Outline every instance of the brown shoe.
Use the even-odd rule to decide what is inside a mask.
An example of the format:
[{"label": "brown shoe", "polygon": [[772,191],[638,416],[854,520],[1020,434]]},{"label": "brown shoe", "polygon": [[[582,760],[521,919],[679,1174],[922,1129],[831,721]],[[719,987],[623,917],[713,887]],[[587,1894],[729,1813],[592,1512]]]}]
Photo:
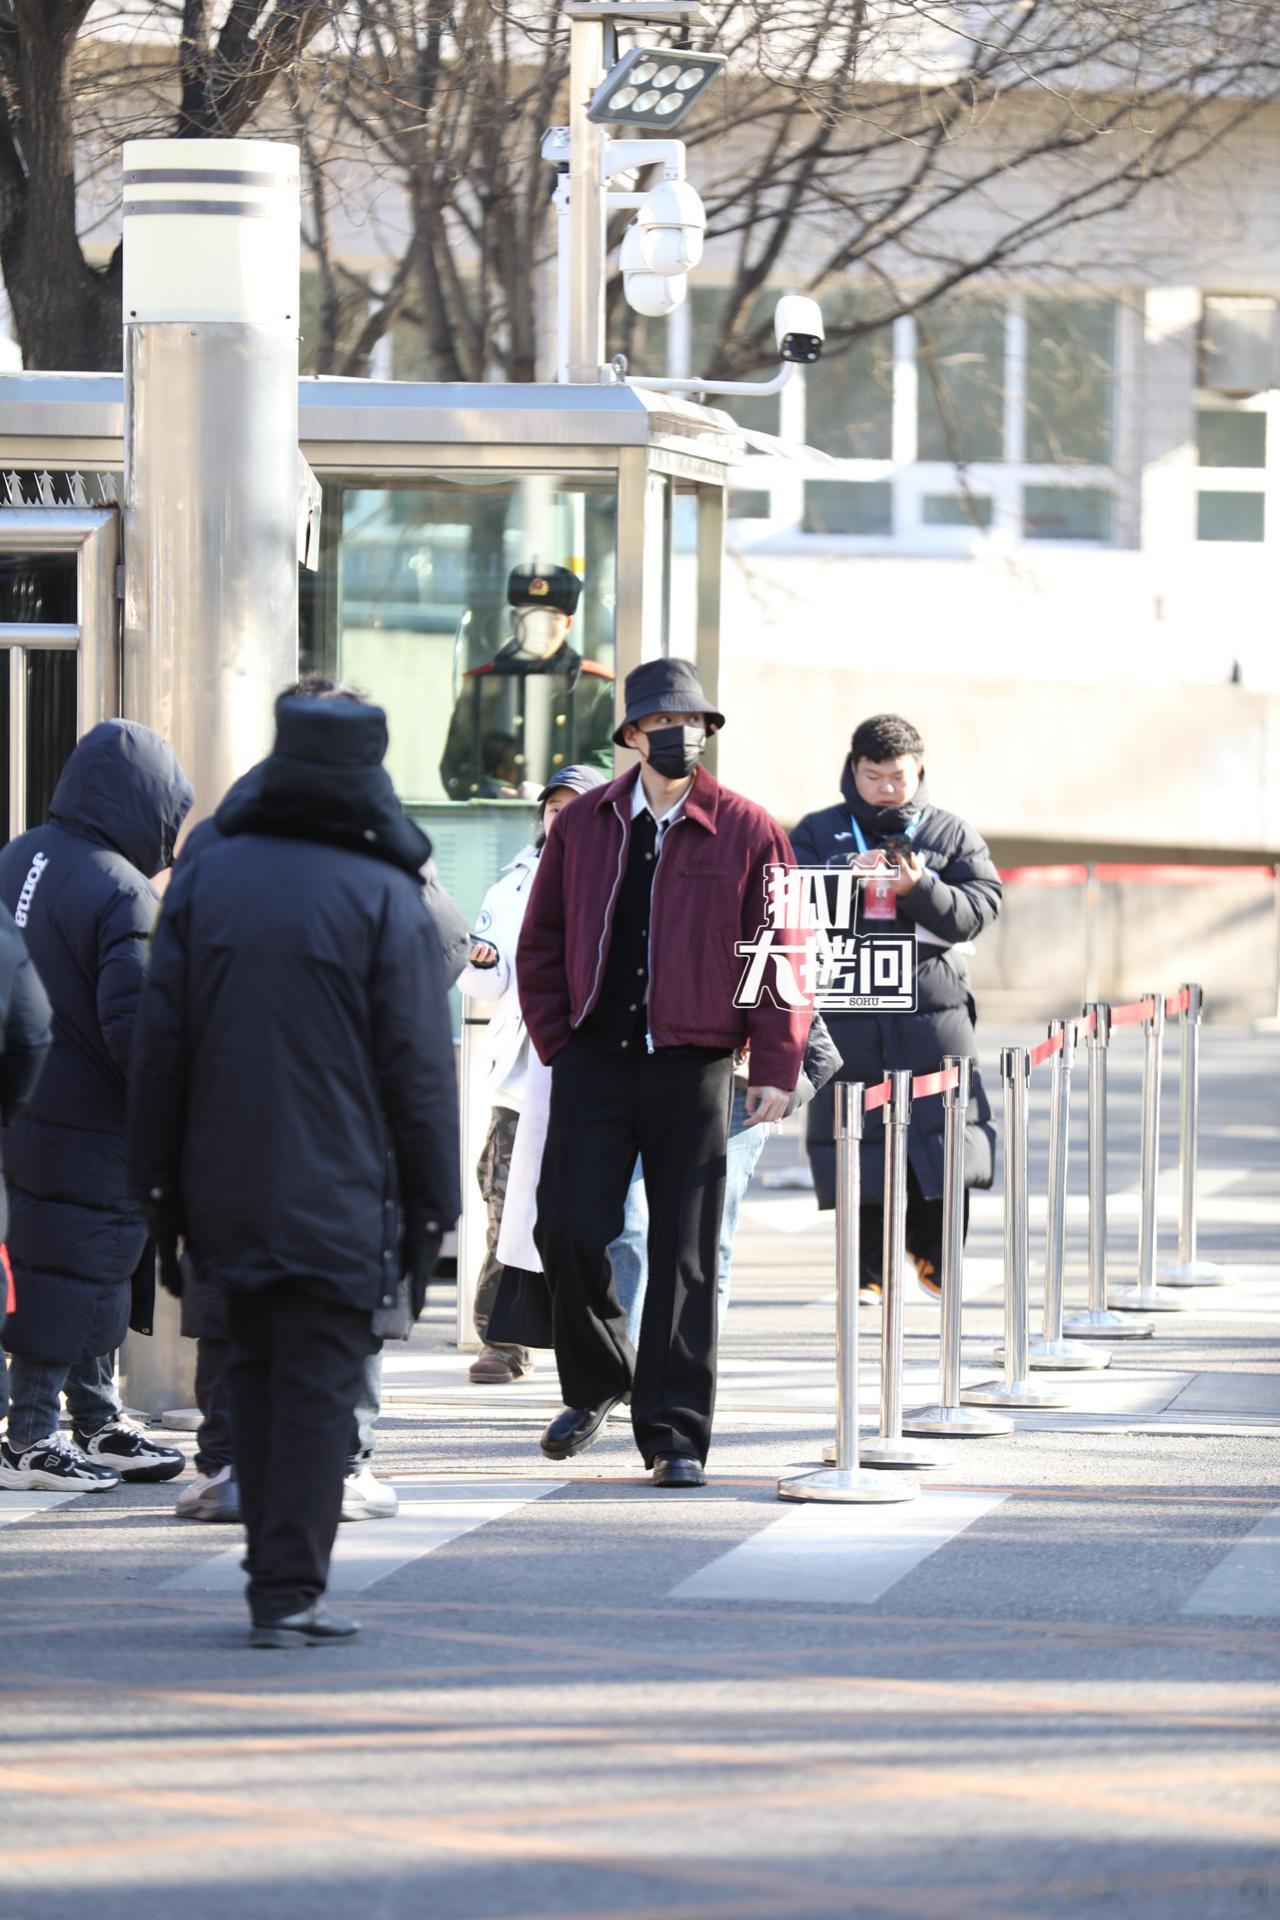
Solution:
[{"label": "brown shoe", "polygon": [[471,1382],[477,1384],[510,1384],[532,1372],[533,1364],[531,1359],[523,1360],[517,1355],[503,1352],[493,1348],[485,1347],[470,1367],[468,1376]]},{"label": "brown shoe", "polygon": [[912,1260],[917,1272],[921,1286],[934,1297],[939,1297],[941,1293],[941,1283],[934,1263],[922,1256],[912,1255]]}]

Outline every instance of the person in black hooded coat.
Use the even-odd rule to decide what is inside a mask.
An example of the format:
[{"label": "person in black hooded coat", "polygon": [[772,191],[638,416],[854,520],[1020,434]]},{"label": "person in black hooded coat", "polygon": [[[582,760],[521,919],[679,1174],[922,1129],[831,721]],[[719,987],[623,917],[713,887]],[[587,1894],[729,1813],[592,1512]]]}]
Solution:
[{"label": "person in black hooded coat", "polygon": [[[828,1012],[824,1016],[843,1063],[837,1078],[873,1084],[894,1070],[935,1071],[945,1053],[974,1060],[965,1137],[965,1187],[988,1188],[994,1180],[995,1140],[990,1103],[976,1063],[976,1007],[967,971],[967,950],[998,916],[1003,888],[988,848],[974,827],[930,803],[923,779],[923,742],[915,729],[896,715],[877,715],[858,726],[841,775],[841,803],[804,816],[790,835],[797,865],[838,868],[890,848],[889,858],[919,877],[896,897],[898,925],[916,931],[918,1005],[914,1013]],[[909,1133],[907,1248],[925,1285],[936,1293],[940,1268],[943,1154],[943,1102],[936,1098],[914,1102]],[[883,1131],[872,1115],[861,1149],[862,1212],[861,1255],[863,1289],[878,1291],[882,1281]],[[807,1148],[820,1209],[835,1206],[834,1092],[829,1085],[809,1105],[807,1121]],[[859,770],[863,787],[888,801],[878,804],[859,791]]]},{"label": "person in black hooded coat", "polygon": [[[169,746],[151,728],[115,718],[95,725],[71,752],[52,797],[49,822],[16,838],[0,854],[0,902],[13,913],[53,1007],[53,1044],[48,1064],[27,1112],[5,1128],[4,1147],[11,1207],[9,1240],[18,1304],[5,1329],[5,1345],[14,1353],[8,1433],[0,1459],[0,1485],[114,1485],[117,1469],[127,1479],[169,1478],[183,1468],[179,1450],[156,1448],[121,1419],[112,1358],[130,1323],[135,1273],[143,1274],[148,1229],[129,1187],[126,1159],[126,1091],[131,1042],[159,897],[150,879],[171,864],[176,837],[193,801],[193,791]],[[32,1450],[57,1441],[58,1401],[64,1388],[86,1462],[76,1449],[51,1444],[37,1460]],[[145,1300],[137,1317],[147,1331]]]},{"label": "person in black hooded coat", "polygon": [[229,1337],[232,1441],[246,1531],[253,1644],[279,1646],[343,1637],[356,1629],[319,1609],[339,1517],[356,1394],[382,1318],[396,1319],[403,1275],[410,1295],[404,1325],[420,1311],[439,1242],[460,1212],[456,1088],[441,944],[422,902],[420,873],[431,844],[402,812],[382,763],[388,737],[383,711],[341,693],[331,698],[284,697],[276,704],[277,742],[252,788],[224,801],[216,817],[223,838],[180,867],[164,900],[137,1043],[130,1093],[130,1167],[159,1240],[183,1238],[202,1281],[225,1288]]},{"label": "person in black hooded coat", "polygon": [[[240,1510],[233,1469],[227,1380],[227,1342],[224,1293],[217,1284],[205,1284],[191,1262],[183,1265],[182,1332],[198,1341],[195,1386],[202,1419],[196,1438],[195,1475],[180,1495],[175,1509],[179,1517],[214,1522],[239,1522]],[[394,1517],[399,1505],[394,1490],[371,1472],[382,1394],[381,1346],[368,1359],[354,1417],[351,1454],[341,1513],[344,1520]],[[421,872],[422,898],[439,936],[447,986],[453,986],[464,968],[473,941],[467,924],[441,882],[433,859],[428,859]],[[187,833],[177,857],[178,870],[225,837],[216,816],[208,816]],[[279,697],[328,698],[357,691],[321,673],[308,672]],[[265,762],[256,764],[234,782],[223,798],[226,806],[257,796]]]}]

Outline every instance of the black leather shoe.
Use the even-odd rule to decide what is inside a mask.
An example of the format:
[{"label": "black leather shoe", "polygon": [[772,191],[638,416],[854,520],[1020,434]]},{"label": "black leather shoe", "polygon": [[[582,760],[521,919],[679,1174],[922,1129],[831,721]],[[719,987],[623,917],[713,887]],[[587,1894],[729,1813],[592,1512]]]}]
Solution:
[{"label": "black leather shoe", "polygon": [[316,1603],[309,1608],[269,1623],[255,1623],[249,1633],[249,1646],[261,1648],[282,1649],[327,1644],[352,1638],[359,1632],[359,1625],[350,1619],[329,1613]]},{"label": "black leather shoe", "polygon": [[653,1486],[664,1488],[696,1488],[706,1486],[706,1477],[704,1469],[696,1459],[679,1455],[660,1455],[655,1458],[652,1475]]},{"label": "black leather shoe", "polygon": [[624,1397],[619,1395],[610,1398],[597,1407],[579,1410],[566,1408],[552,1420],[542,1435],[540,1445],[545,1456],[554,1460],[563,1460],[574,1456],[585,1450],[597,1439],[610,1411]]}]

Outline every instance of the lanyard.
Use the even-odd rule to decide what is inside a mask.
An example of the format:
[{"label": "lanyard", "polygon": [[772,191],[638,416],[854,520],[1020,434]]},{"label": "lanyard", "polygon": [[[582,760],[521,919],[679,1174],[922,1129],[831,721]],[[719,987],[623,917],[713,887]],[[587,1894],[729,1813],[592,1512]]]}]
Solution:
[{"label": "lanyard", "polygon": [[[850,824],[856,841],[859,854],[864,855],[869,851],[868,844],[856,818],[850,813]],[[910,841],[914,838],[920,823],[920,815],[909,823],[902,837]]]}]

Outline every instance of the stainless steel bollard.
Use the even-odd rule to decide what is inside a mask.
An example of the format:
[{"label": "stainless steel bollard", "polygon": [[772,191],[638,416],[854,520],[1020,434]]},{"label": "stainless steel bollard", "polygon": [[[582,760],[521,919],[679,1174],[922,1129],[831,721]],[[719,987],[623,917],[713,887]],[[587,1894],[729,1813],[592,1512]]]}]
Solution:
[{"label": "stainless steel bollard", "polygon": [[1108,1306],[1107,1252],[1107,1058],[1111,1033],[1111,1015],[1108,1003],[1090,1002],[1083,1007],[1084,1017],[1091,1023],[1086,1042],[1088,1073],[1088,1243],[1089,1286],[1087,1310],[1067,1316],[1063,1332],[1074,1340],[1095,1339],[1121,1340],[1150,1337],[1154,1330],[1154,1323],[1111,1311]]},{"label": "stainless steel bollard", "polygon": [[960,1402],[964,1180],[964,1134],[970,1095],[971,1063],[965,1056],[945,1056],[941,1064],[944,1072],[957,1071],[957,1085],[943,1091],[944,1129],[943,1223],[939,1363],[940,1384],[939,1403],[906,1414],[902,1430],[908,1434],[968,1437],[989,1437],[1013,1432],[1013,1420],[999,1412],[965,1408]]},{"label": "stainless steel bollard", "polygon": [[1112,1355],[1103,1348],[1064,1338],[1063,1313],[1066,1196],[1068,1164],[1071,1081],[1075,1047],[1075,1028],[1057,1019],[1049,1024],[1049,1039],[1062,1035],[1061,1048],[1052,1058],[1050,1127],[1042,1335],[1030,1339],[1028,1360],[1032,1369],[1089,1370],[1106,1369]]},{"label": "stainless steel bollard", "polygon": [[1005,1148],[1004,1231],[1004,1381],[979,1384],[962,1391],[961,1398],[965,1405],[1011,1407],[1032,1411],[1068,1408],[1071,1399],[1065,1388],[1029,1379],[1028,1286],[1029,1250],[1027,1104],[1030,1070],[1026,1048],[1005,1048],[1001,1055]]},{"label": "stainless steel bollard", "polygon": [[837,1162],[836,1209],[837,1319],[836,1338],[837,1433],[835,1466],[778,1482],[779,1498],[834,1503],[888,1503],[906,1501],[918,1495],[918,1486],[912,1481],[861,1471],[859,1464],[858,1406],[858,1309],[860,1234],[860,1147],[864,1124],[863,1084],[837,1082],[834,1090]]},{"label": "stainless steel bollard", "polygon": [[933,1468],[944,1464],[931,1449],[904,1440],[902,1422],[903,1329],[906,1254],[908,1139],[912,1102],[912,1073],[904,1069],[891,1074],[892,1092],[885,1116],[884,1235],[881,1336],[880,1433],[862,1445],[862,1460],[869,1466],[884,1468]]},{"label": "stainless steel bollard", "polygon": [[1152,1004],[1152,1013],[1143,1023],[1143,1065],[1140,1162],[1141,1170],[1137,1284],[1114,1296],[1111,1304],[1119,1311],[1173,1312],[1185,1310],[1189,1302],[1178,1292],[1157,1286],[1155,1273],[1162,1061],[1165,1024],[1165,1001],[1162,992],[1142,996]]},{"label": "stainless steel bollard", "polygon": [[1217,1264],[1197,1259],[1196,1191],[1197,1187],[1199,1079],[1199,1039],[1204,997],[1200,985],[1185,982],[1180,990],[1188,999],[1180,1014],[1180,1209],[1177,1259],[1161,1268],[1160,1279],[1170,1287],[1214,1287],[1228,1284],[1228,1274]]}]

